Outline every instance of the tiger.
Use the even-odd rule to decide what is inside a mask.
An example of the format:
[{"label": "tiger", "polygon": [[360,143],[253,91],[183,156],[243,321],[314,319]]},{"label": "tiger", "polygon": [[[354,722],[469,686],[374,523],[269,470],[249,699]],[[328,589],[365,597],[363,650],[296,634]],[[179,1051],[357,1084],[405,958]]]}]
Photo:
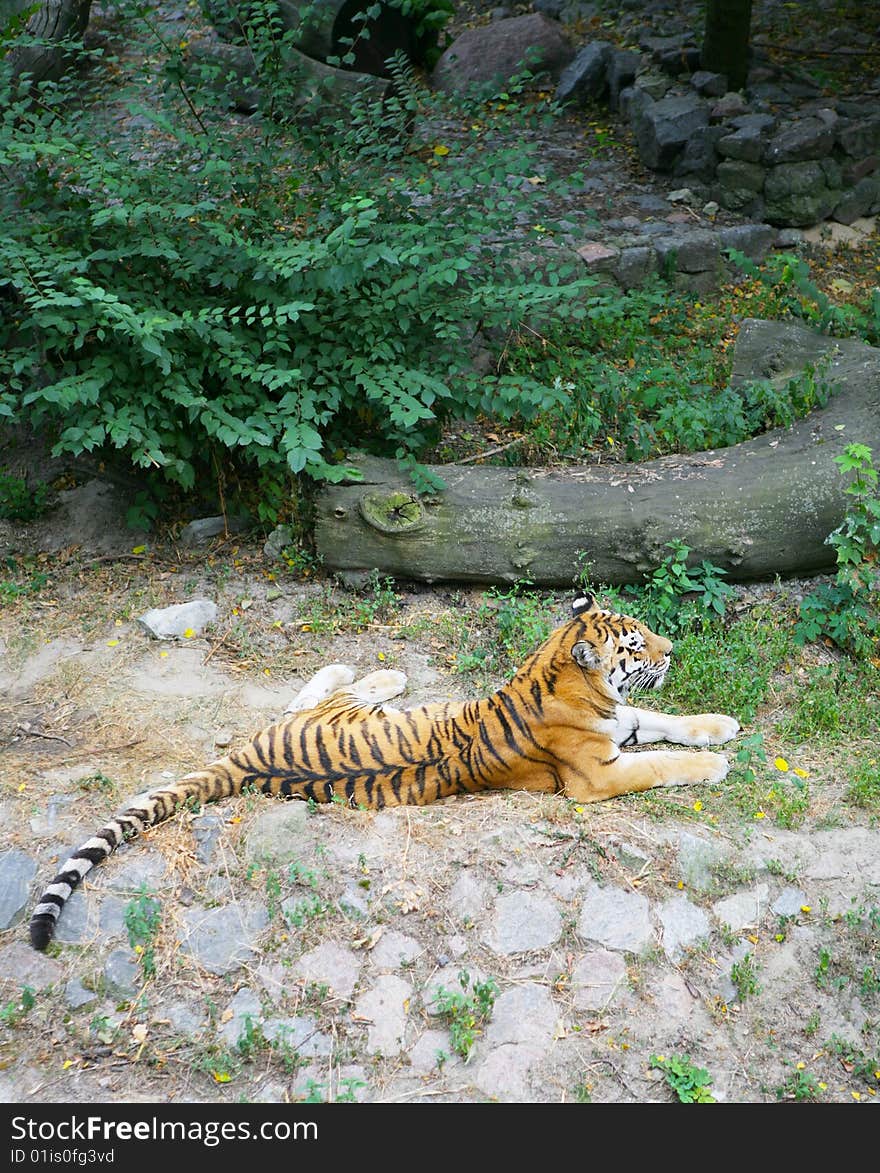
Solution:
[{"label": "tiger", "polygon": [[107,858],[121,843],[166,820],[184,805],[195,807],[242,793],[249,788],[274,796],[326,803],[334,801],[374,810],[401,804],[425,804],[456,795],[503,789],[560,794],[578,803],[591,803],[655,787],[720,782],[728,775],[728,759],[720,753],[656,750],[622,754],[622,749],[662,741],[689,747],[719,746],[733,739],[741,728],[735,718],[719,714],[672,716],[627,705],[629,692],[661,688],[670,664],[672,643],[634,618],[601,608],[591,594],[575,598],[569,615],[504,686],[486,698],[397,709],[384,704],[404,691],[408,679],[402,672],[383,668],[356,681],[353,669],[341,663],[321,668],[293,699],[280,720],[257,733],[249,743],[172,784],[152,788],[111,819],[66,859],[32,912],[29,940],[38,951],[47,948],[67,900],[93,867]]}]

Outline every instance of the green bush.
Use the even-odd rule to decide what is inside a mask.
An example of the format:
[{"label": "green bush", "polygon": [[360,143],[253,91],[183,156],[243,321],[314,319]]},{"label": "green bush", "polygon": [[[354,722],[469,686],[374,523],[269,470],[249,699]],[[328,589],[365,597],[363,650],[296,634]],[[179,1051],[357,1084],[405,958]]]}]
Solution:
[{"label": "green bush", "polygon": [[822,637],[855,654],[870,654],[875,648],[880,632],[878,552],[880,554],[880,495],[878,491],[878,472],[873,466],[871,449],[862,444],[852,443],[835,460],[843,474],[852,473],[852,478],[845,490],[851,502],[843,521],[826,539],[836,550],[837,572],[834,582],[821,584],[802,600],[794,637],[799,645]]},{"label": "green bush", "polygon": [[[216,103],[217,68],[190,68],[179,45],[164,43],[164,107],[149,103],[138,111],[147,125],[142,142],[116,138],[100,120],[100,108],[73,75],[65,87],[44,85],[34,105],[5,73],[0,78],[0,166],[5,180],[0,195],[0,418],[24,421],[55,433],[54,453],[117,449],[128,460],[188,489],[216,461],[231,456],[270,481],[287,470],[329,480],[344,476],[344,452],[353,445],[413,461],[447,416],[530,416],[563,401],[564,394],[550,382],[523,374],[482,379],[468,363],[467,338],[479,326],[504,332],[534,312],[564,313],[581,292],[554,272],[524,271],[511,230],[519,211],[536,205],[509,177],[526,177],[538,167],[524,146],[489,149],[481,138],[454,151],[411,150],[405,128],[435,100],[419,90],[406,68],[396,66],[397,96],[380,106],[357,100],[343,119],[319,125],[282,119],[284,76],[277,71],[283,38],[264,41],[254,65],[272,80],[273,106],[243,127]],[[99,98],[112,74],[89,83]],[[125,89],[113,99],[136,101]]]}]

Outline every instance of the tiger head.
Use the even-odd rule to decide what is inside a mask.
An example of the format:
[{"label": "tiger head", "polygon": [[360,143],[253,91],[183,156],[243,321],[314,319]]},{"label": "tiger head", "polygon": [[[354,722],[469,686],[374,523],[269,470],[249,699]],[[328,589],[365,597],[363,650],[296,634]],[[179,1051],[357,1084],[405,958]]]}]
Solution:
[{"label": "tiger head", "polygon": [[661,688],[670,663],[671,641],[654,633],[637,619],[600,608],[592,596],[583,594],[572,603],[572,618],[556,630],[536,655],[546,663],[548,655],[552,663],[551,673],[557,693],[568,684],[579,692],[586,678],[594,685],[602,681],[607,698],[614,703],[624,702],[630,691]]},{"label": "tiger head", "polygon": [[653,632],[637,619],[599,608],[593,596],[585,595],[573,600],[571,625],[575,637],[570,647],[571,658],[583,671],[598,671],[614,696],[622,701],[632,690],[661,688],[670,663],[671,641]]}]

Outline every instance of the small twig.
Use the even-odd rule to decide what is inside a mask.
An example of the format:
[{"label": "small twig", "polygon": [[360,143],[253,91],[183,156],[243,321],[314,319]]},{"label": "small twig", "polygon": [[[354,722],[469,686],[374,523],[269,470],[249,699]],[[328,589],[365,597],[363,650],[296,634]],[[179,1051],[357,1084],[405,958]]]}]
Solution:
[{"label": "small twig", "polygon": [[457,460],[455,464],[465,464],[477,461],[500,453],[523,441],[524,437],[517,437],[505,444],[497,446],[474,455]]},{"label": "small twig", "polygon": [[73,744],[66,738],[60,735],[55,735],[31,728],[27,725],[23,724],[19,724],[17,728],[20,732],[28,736],[51,740],[60,741],[72,748]]},{"label": "small twig", "polygon": [[230,624],[226,631],[220,639],[212,643],[211,649],[203,661],[203,666],[207,664],[218,650],[223,646],[227,639],[231,635],[232,629],[232,624]]},{"label": "small twig", "polygon": [[441,1088],[435,1089],[419,1089],[396,1096],[390,1099],[375,1101],[378,1103],[391,1103],[413,1098],[419,1097],[441,1095],[454,1095],[466,1092],[470,1089],[470,1085],[462,1085],[461,1087],[446,1089]]}]

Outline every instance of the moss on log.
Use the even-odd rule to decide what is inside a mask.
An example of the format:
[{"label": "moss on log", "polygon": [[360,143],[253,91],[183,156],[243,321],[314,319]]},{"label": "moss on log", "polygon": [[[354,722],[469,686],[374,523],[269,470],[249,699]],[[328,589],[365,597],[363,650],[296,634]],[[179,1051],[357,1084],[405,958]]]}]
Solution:
[{"label": "moss on log", "polygon": [[542,586],[569,586],[583,564],[593,580],[616,584],[639,581],[667,555],[666,543],[676,538],[690,546],[694,560],[710,559],[739,581],[822,571],[833,565],[833,552],[824,540],[841,521],[846,509],[845,481],[833,459],[850,443],[861,442],[880,452],[880,351],[858,342],[832,339],[799,325],[749,320],[742,324],[736,348],[732,383],[763,377],[782,382],[822,359],[822,377],[836,390],[827,405],[794,424],[731,447],[635,464],[582,466],[565,470],[441,465],[431,469],[447,483],[444,490],[418,496],[395,462],[370,457],[355,462],[364,479],[324,488],[317,499],[316,545],[326,567],[352,578],[371,571],[417,580],[508,584],[523,579]]}]

